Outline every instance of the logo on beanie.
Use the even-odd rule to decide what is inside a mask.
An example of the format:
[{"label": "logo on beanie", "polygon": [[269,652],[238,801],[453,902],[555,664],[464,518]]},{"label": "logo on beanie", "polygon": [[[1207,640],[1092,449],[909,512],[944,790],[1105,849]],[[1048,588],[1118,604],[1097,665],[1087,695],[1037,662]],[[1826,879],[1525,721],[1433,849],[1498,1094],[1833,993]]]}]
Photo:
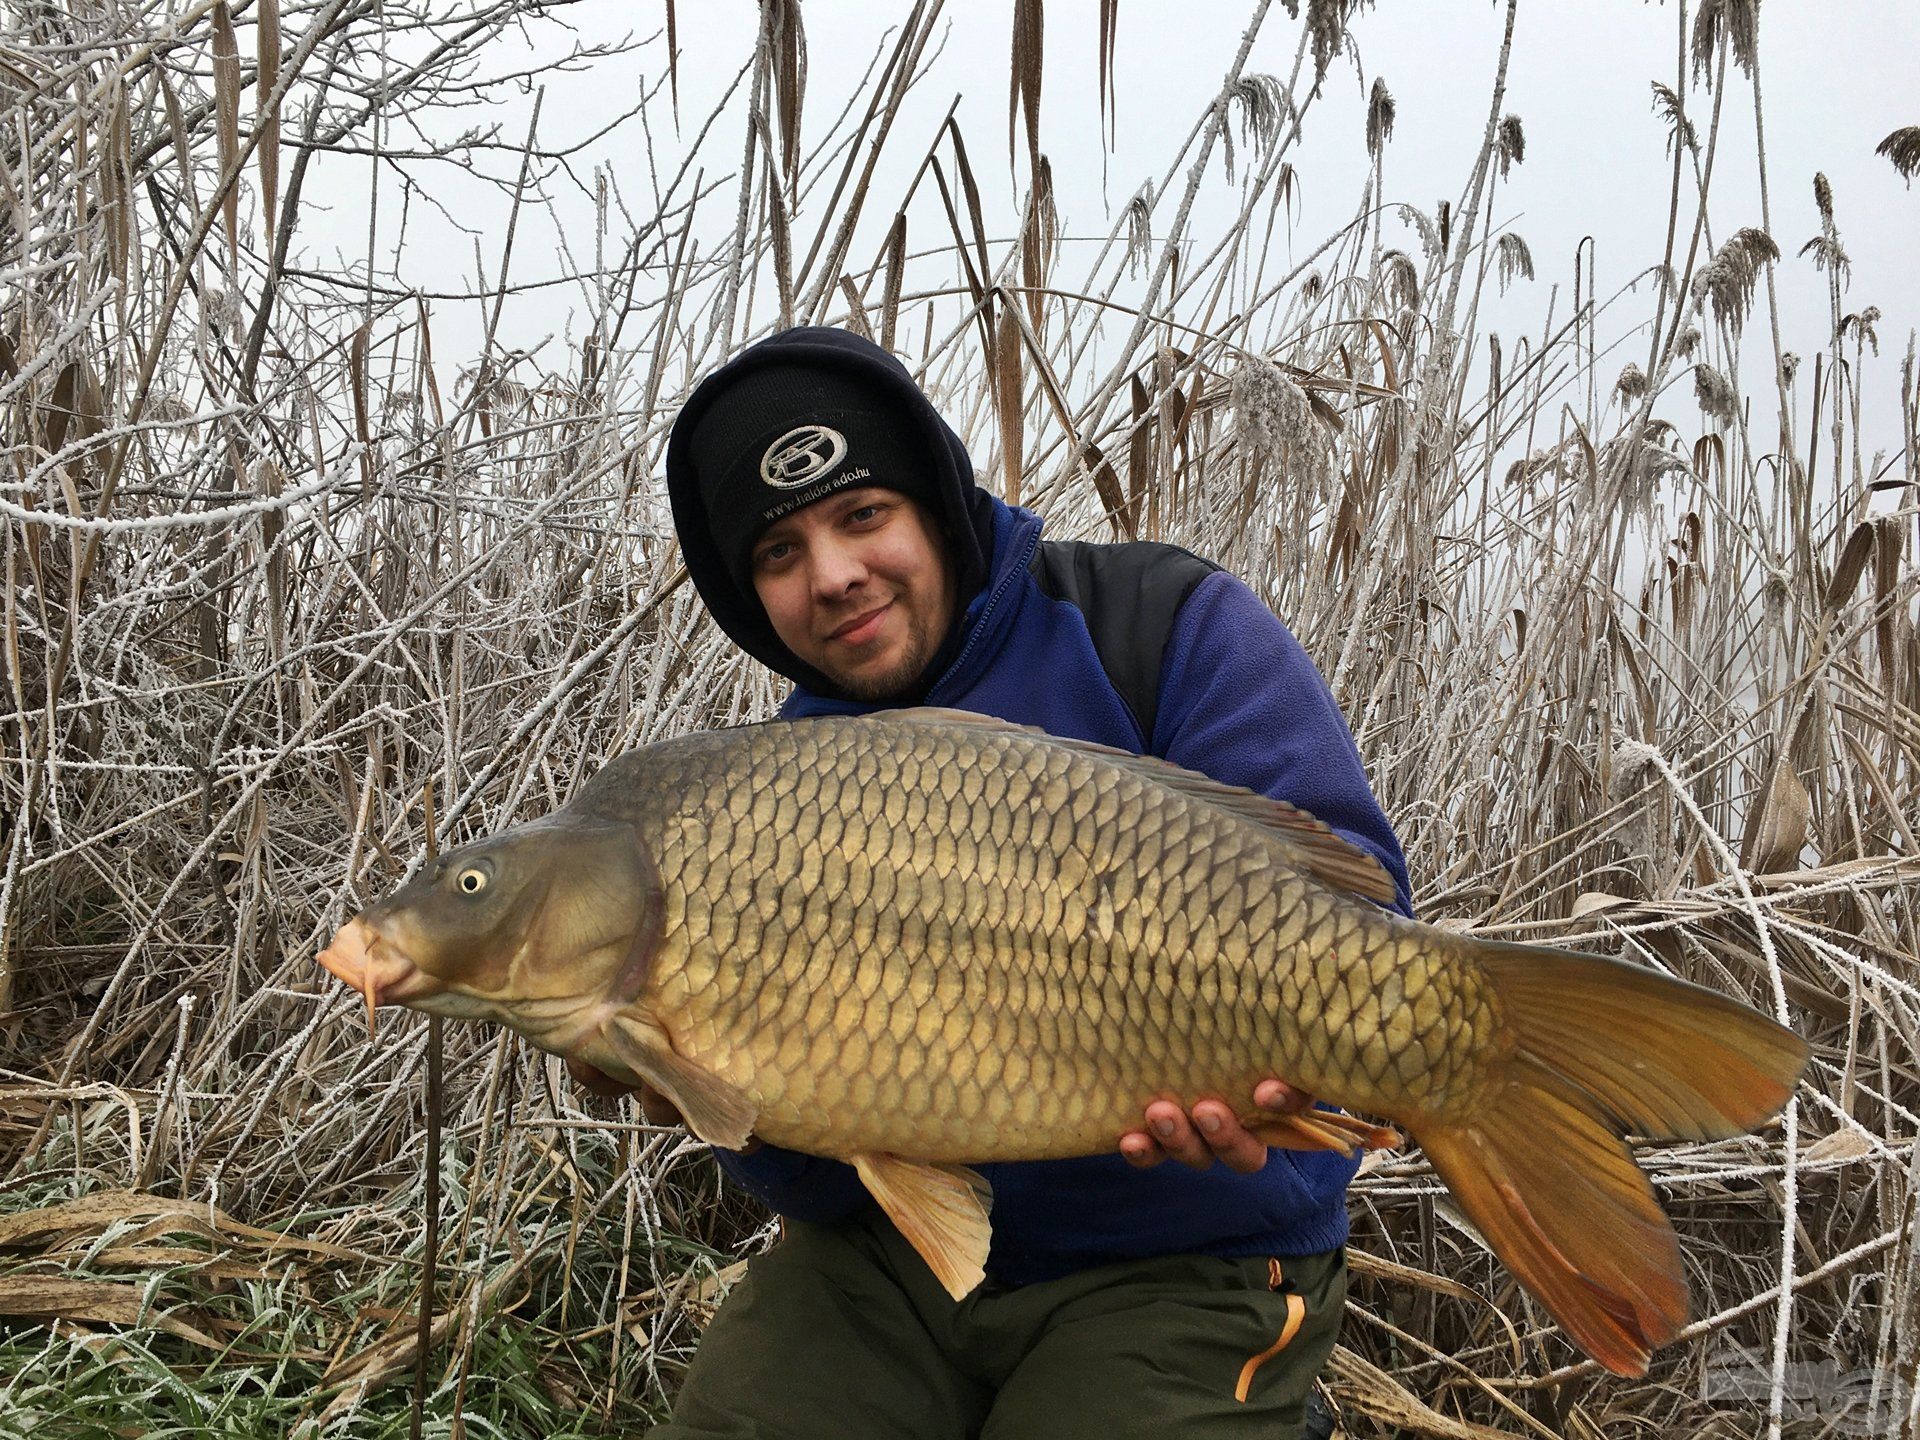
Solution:
[{"label": "logo on beanie", "polygon": [[848,449],[845,435],[825,425],[805,425],[792,430],[776,439],[765,452],[760,463],[760,476],[767,485],[782,489],[795,489],[809,484],[828,472],[844,458]]}]

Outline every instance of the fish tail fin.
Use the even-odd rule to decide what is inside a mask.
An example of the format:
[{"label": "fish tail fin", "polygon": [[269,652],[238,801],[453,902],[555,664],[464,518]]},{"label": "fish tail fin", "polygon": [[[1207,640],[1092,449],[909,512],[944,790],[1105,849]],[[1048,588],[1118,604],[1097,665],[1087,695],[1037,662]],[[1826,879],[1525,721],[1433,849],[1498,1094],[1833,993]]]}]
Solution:
[{"label": "fish tail fin", "polygon": [[1622,1137],[1628,1133],[1659,1139],[1716,1139],[1752,1129],[1784,1106],[1808,1057],[1804,1042],[1768,1017],[1717,993],[1604,957],[1480,941],[1472,954],[1498,995],[1508,1039],[1470,1114],[1411,1127],[1435,1168],[1499,1257],[1540,1298],[1573,1340],[1615,1374],[1643,1375],[1652,1349],[1672,1340],[1687,1319],[1687,1293],[1676,1236]]}]

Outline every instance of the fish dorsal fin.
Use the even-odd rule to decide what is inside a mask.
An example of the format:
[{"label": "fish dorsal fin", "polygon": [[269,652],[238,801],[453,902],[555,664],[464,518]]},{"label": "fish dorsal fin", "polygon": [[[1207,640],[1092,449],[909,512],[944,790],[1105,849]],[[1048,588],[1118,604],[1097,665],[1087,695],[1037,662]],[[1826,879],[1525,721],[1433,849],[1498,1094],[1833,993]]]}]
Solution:
[{"label": "fish dorsal fin", "polygon": [[964,1298],[982,1282],[991,1236],[988,1214],[992,1194],[984,1178],[963,1166],[912,1161],[876,1151],[850,1157],[866,1188],[956,1301]]},{"label": "fish dorsal fin", "polygon": [[[1012,722],[976,712],[944,707],[920,706],[874,712],[864,718],[884,722],[959,725],[1028,735],[1048,739],[1058,739],[1040,727]],[[1111,747],[1097,747],[1088,742],[1077,742],[1092,748],[1106,749]],[[1115,749],[1114,754],[1127,753]]]},{"label": "fish dorsal fin", "polygon": [[1094,755],[1140,774],[1168,788],[1259,825],[1287,844],[1300,868],[1322,882],[1386,906],[1398,898],[1395,883],[1377,857],[1333,832],[1324,822],[1301,808],[1239,786],[1228,785],[1156,757],[1142,755],[1089,741],[1059,737],[1033,726],[1015,724],[972,712],[931,706],[875,713],[871,718],[880,722],[957,725],[1030,737],[1060,748]]}]

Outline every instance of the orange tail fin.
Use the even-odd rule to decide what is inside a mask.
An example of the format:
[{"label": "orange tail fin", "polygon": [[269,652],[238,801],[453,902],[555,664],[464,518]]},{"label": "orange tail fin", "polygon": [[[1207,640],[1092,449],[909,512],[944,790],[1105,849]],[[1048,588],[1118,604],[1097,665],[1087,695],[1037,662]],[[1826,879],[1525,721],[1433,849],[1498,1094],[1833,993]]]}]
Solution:
[{"label": "orange tail fin", "polygon": [[1789,1031],[1751,1009],[1716,993],[1601,956],[1478,941],[1471,956],[1493,983],[1505,1022],[1504,1052],[1473,1113],[1464,1120],[1412,1127],[1436,1170],[1499,1257],[1545,1305],[1573,1340],[1615,1374],[1644,1374],[1651,1350],[1671,1340],[1687,1319],[1687,1294],[1676,1237],[1621,1136],[1635,1134],[1657,1139],[1716,1139],[1754,1128],[1786,1104],[1807,1057],[1807,1046]]}]

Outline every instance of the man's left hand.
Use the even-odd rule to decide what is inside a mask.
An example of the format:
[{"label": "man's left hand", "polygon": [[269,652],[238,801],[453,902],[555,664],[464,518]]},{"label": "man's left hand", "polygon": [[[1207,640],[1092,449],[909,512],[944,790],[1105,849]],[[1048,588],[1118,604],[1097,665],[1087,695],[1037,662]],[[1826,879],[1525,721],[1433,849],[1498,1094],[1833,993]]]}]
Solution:
[{"label": "man's left hand", "polygon": [[[1171,1101],[1155,1101],[1146,1108],[1144,1129],[1123,1134],[1118,1145],[1123,1158],[1138,1168],[1150,1168],[1170,1158],[1202,1171],[1217,1161],[1242,1174],[1256,1173],[1267,1161],[1267,1145],[1243,1127],[1233,1107],[1217,1099],[1203,1099],[1194,1103],[1190,1113]],[[1262,1082],[1254,1091],[1254,1102],[1261,1110],[1294,1115],[1312,1106],[1312,1097],[1277,1079]]]}]

